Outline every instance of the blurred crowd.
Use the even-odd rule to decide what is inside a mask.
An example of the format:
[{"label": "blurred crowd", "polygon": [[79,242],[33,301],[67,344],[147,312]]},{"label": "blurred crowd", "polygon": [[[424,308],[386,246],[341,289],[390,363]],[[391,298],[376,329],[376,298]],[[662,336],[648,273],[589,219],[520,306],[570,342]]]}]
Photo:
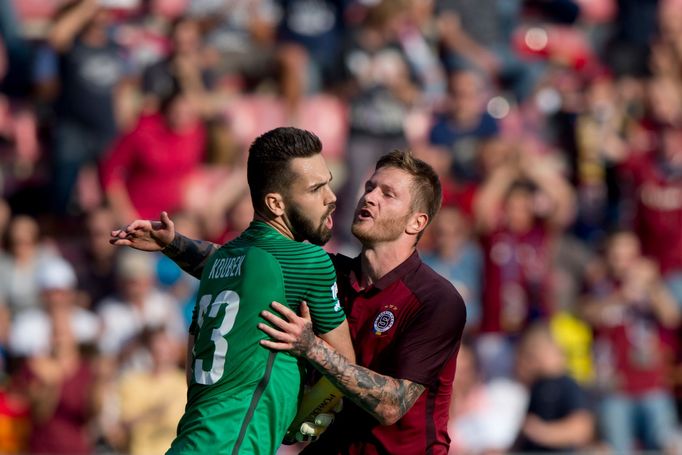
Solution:
[{"label": "blurred crowd", "polygon": [[444,186],[444,206],[420,244],[423,259],[455,285],[466,301],[468,316],[451,405],[451,454],[491,454],[556,450],[681,453],[682,353],[682,0],[0,0],[0,437],[0,453],[163,453],[172,438],[185,401],[185,339],[198,283],[166,258],[109,246],[109,231],[139,217],[156,219],[166,209],[185,235],[225,243],[247,226],[252,216],[244,169],[246,148],[256,136],[277,126],[291,125],[311,130],[321,138],[338,198],[334,238],[327,249],[351,254],[358,250],[349,228],[358,194],[378,157],[396,148],[409,149],[436,168]]}]

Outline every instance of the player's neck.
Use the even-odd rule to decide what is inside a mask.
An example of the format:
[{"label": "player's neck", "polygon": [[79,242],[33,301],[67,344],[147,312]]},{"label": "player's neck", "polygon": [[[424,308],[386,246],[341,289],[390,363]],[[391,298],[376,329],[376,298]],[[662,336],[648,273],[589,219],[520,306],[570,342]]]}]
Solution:
[{"label": "player's neck", "polygon": [[254,221],[260,221],[265,223],[269,225],[286,237],[293,240],[294,238],[293,234],[284,221],[281,217],[271,218],[267,218],[257,212],[254,215]]},{"label": "player's neck", "polygon": [[362,286],[368,286],[382,278],[409,258],[414,251],[414,247],[409,247],[406,245],[397,245],[392,242],[390,243],[382,243],[370,246],[363,246],[361,254],[362,282]]}]

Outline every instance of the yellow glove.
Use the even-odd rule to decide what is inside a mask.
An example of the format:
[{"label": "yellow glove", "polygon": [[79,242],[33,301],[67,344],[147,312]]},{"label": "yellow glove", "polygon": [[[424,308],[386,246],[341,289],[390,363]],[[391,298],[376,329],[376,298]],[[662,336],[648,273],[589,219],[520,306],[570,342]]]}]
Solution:
[{"label": "yellow glove", "polygon": [[334,420],[334,411],[339,409],[341,401],[342,395],[338,389],[327,379],[323,377],[304,394],[302,401],[297,414],[287,432],[284,439],[284,444],[292,444],[296,442],[313,441],[319,437]]}]

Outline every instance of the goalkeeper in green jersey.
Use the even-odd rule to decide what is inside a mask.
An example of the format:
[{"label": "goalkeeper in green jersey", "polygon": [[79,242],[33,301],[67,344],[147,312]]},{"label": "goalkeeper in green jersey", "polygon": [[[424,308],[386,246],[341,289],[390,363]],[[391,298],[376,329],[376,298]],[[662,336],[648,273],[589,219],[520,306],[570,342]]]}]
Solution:
[{"label": "goalkeeper in green jersey", "polygon": [[[321,143],[313,133],[294,128],[277,128],[258,137],[249,148],[247,175],[255,215],[252,223],[238,238],[224,245],[209,258],[192,264],[204,269],[190,329],[188,352],[188,392],[186,410],[178,426],[178,434],[167,454],[274,454],[296,414],[301,389],[302,365],[293,356],[264,349],[258,342],[266,336],[257,327],[260,311],[269,308],[272,301],[285,302],[296,312],[301,301],[307,301],[317,334],[353,361],[354,355],[346,320],[336,295],[336,275],[328,255],[319,246],[330,240],[336,198],[329,185],[332,177],[321,154]],[[159,222],[136,220],[125,229],[113,233],[112,243],[150,251],[159,251],[175,237],[174,227],[164,212]],[[150,230],[155,234],[151,237],[143,235]]]}]

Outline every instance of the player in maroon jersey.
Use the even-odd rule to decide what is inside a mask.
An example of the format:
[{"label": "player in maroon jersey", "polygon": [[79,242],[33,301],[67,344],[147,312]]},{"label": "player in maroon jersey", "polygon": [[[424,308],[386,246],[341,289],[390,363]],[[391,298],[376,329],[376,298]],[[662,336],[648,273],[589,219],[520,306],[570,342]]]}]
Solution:
[{"label": "player in maroon jersey", "polygon": [[282,331],[262,325],[262,329],[277,341],[262,341],[266,347],[289,351],[308,360],[335,384],[351,402],[337,417],[336,421],[318,441],[307,448],[304,453],[375,454],[383,453],[406,454],[447,454],[450,440],[447,431],[448,412],[457,353],[466,317],[463,299],[450,283],[422,262],[416,250],[419,238],[440,207],[441,191],[437,176],[427,164],[404,152],[393,152],[380,159],[357,206],[351,231],[363,244],[361,255],[352,259],[338,255],[335,259],[339,286],[339,296],[348,318],[358,364],[351,363],[313,335],[309,317],[300,317],[276,303],[272,306],[289,320],[284,321],[269,313],[263,315]]}]

